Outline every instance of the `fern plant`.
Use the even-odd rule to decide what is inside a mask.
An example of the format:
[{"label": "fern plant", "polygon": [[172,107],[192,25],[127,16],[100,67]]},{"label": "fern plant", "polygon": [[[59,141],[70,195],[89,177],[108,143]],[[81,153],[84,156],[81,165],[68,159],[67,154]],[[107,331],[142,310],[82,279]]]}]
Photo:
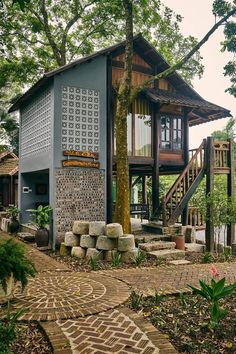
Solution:
[{"label": "fern plant", "polygon": [[24,246],[11,239],[0,243],[0,283],[6,294],[7,290],[7,281],[12,274],[15,281],[19,281],[22,286],[22,290],[27,285],[28,281],[28,277],[30,276],[34,277],[36,273],[35,267],[32,261],[27,258],[26,259]]}]

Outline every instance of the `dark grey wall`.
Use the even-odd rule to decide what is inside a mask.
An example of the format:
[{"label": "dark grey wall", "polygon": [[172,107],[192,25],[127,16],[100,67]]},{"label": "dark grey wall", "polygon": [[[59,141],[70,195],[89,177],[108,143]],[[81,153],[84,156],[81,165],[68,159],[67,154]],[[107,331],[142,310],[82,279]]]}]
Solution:
[{"label": "dark grey wall", "polygon": [[[49,172],[48,170],[46,171],[42,171],[39,173],[25,173],[21,174],[20,179],[21,183],[20,184],[20,190],[19,207],[21,211],[21,222],[24,223],[29,222],[30,218],[30,213],[25,210],[33,208],[34,209],[35,209],[37,201],[39,203],[49,203]],[[47,194],[43,195],[37,195],[36,192],[36,184],[42,184],[40,183],[47,184]],[[23,187],[29,187],[32,191],[28,193],[23,193]]]}]

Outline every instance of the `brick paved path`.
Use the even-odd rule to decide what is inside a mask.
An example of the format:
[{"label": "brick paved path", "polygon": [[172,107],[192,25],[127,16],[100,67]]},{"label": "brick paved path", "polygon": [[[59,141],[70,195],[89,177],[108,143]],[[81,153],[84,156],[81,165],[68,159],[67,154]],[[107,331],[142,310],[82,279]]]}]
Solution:
[{"label": "brick paved path", "polygon": [[[140,353],[147,354],[151,353],[170,354],[177,353],[165,337],[143,318],[122,305],[128,298],[132,289],[147,295],[158,293],[173,293],[189,290],[186,284],[198,285],[198,279],[209,278],[211,265],[207,264],[203,265],[161,266],[154,268],[121,269],[84,273],[73,272],[63,264],[58,262],[29,245],[26,245],[28,256],[35,262],[38,273],[36,278],[30,280],[23,294],[17,289],[15,298],[12,305],[15,309],[23,307],[29,310],[23,317],[24,320],[35,320],[40,321],[48,335],[53,346],[55,354],[65,354]],[[236,263],[216,264],[221,276],[226,276],[228,282],[236,282]]]},{"label": "brick paved path", "polygon": [[[149,268],[123,269],[101,271],[98,273],[122,280],[132,287],[132,289],[141,293],[146,296],[158,293],[169,294],[179,292],[190,291],[188,284],[197,286],[199,284],[198,280],[203,279],[208,280],[211,276],[210,272],[211,266],[210,264],[192,264],[188,265],[170,266],[165,266]],[[236,281],[236,262],[230,263],[219,263],[216,265],[221,277],[225,276],[228,283],[232,283]]]}]

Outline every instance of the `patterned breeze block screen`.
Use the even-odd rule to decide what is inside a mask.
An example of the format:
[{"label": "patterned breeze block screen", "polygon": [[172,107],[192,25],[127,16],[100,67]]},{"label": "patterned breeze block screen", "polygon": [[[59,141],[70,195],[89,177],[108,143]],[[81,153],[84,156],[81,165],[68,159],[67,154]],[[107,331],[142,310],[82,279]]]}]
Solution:
[{"label": "patterned breeze block screen", "polygon": [[42,152],[46,152],[50,150],[51,136],[51,93],[50,89],[48,89],[30,103],[26,108],[22,110],[21,117],[21,157],[26,157],[31,155],[35,155]]},{"label": "patterned breeze block screen", "polygon": [[97,90],[76,88],[78,87],[63,86],[62,89],[62,150],[78,150],[99,152],[99,93]]}]

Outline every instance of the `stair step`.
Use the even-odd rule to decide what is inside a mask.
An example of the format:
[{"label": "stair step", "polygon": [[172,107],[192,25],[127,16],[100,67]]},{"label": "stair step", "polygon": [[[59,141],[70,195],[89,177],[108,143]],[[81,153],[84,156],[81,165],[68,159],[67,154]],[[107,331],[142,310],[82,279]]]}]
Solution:
[{"label": "stair step", "polygon": [[139,247],[142,250],[148,252],[159,250],[168,249],[175,249],[176,244],[174,243],[176,242],[171,242],[159,241],[157,242],[152,242],[140,244]]},{"label": "stair step", "polygon": [[161,249],[163,250],[159,250],[148,252],[148,254],[158,259],[158,258],[171,259],[183,259],[185,256],[185,251],[174,249]]}]

